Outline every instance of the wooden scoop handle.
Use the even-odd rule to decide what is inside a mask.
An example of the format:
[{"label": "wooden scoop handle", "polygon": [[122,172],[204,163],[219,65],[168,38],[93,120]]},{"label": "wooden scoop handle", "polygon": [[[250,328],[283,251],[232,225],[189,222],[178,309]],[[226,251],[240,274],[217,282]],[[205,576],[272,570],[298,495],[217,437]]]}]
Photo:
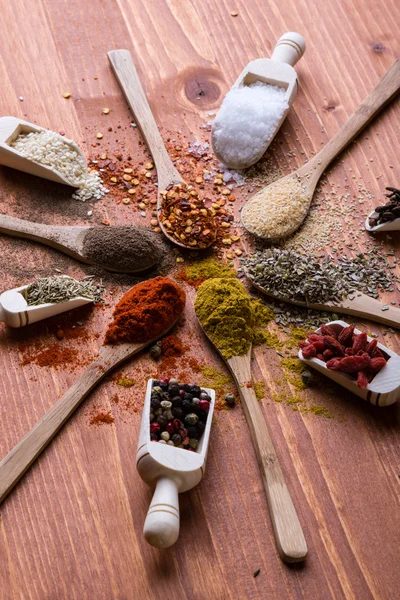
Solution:
[{"label": "wooden scoop handle", "polygon": [[123,49],[108,51],[108,56],[115,75],[118,81],[136,120],[138,126],[153,157],[157,170],[160,190],[164,189],[171,181],[182,182],[182,177],[175,168],[167,152],[150,107],[139,77],[134,65],[130,52]]},{"label": "wooden scoop handle", "polygon": [[318,178],[330,163],[373,119],[400,91],[400,59],[396,59],[390,68],[377,85],[370,93],[363,102],[334,136],[316,156],[300,170],[309,173],[311,165],[315,170],[312,179]]},{"label": "wooden scoop handle", "polygon": [[245,385],[252,381],[249,355],[245,356],[235,356],[227,361],[238,387],[241,400],[264,483],[278,550],[281,557],[285,562],[300,562],[306,559],[308,550],[301,526],[281,469],[265,420],[253,389]]},{"label": "wooden scoop handle", "polygon": [[177,483],[173,480],[168,478],[160,478],[157,483],[151,504],[148,511],[144,526],[144,536],[147,542],[153,546],[159,548],[166,548],[174,544],[177,540],[179,535],[180,523],[178,489]]}]

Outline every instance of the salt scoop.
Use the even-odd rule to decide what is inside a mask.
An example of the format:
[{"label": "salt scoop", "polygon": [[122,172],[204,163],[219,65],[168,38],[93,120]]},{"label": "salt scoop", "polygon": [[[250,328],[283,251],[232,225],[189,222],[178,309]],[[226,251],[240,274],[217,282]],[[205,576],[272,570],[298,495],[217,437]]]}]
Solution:
[{"label": "salt scoop", "polygon": [[212,418],[215,402],[215,393],[213,389],[202,388],[210,396],[211,400],[205,428],[196,451],[192,452],[185,449],[150,441],[150,412],[151,392],[154,379],[149,379],[147,387],[139,437],[136,464],[139,475],[147,484],[156,488],[147,515],[144,526],[144,537],[149,544],[158,548],[166,548],[174,544],[178,540],[180,523],[178,494],[190,490],[198,484],[204,475]]},{"label": "salt scoop", "polygon": [[4,322],[9,326],[15,328],[19,328],[73,309],[92,302],[90,299],[79,296],[64,302],[56,303],[47,303],[39,305],[29,306],[24,293],[28,288],[30,284],[3,292],[0,296],[0,322]]},{"label": "salt scoop", "polygon": [[[0,118],[0,164],[9,167],[62,184],[74,187],[80,187],[72,181],[68,180],[64,177],[54,168],[40,164],[22,155],[22,154],[10,145],[21,134],[45,132],[49,130],[15,117],[4,116]],[[87,161],[76,143],[67,139],[60,135],[60,139],[64,144],[68,144],[71,148],[80,155],[85,165]]]},{"label": "salt scoop", "polygon": [[[282,124],[295,98],[298,87],[297,74],[293,67],[305,52],[305,40],[299,33],[289,32],[281,36],[277,43],[270,59],[266,58],[255,59],[247,65],[233,85],[222,105],[213,123],[211,138],[214,153],[224,164],[233,169],[243,169],[251,166],[261,158],[268,148]],[[255,127],[254,131],[248,128]]]},{"label": "salt scoop", "polygon": [[[400,356],[382,344],[378,343],[377,346],[383,353],[387,361],[386,365],[377,373],[369,384],[366,389],[361,389],[357,384],[355,379],[348,374],[338,371],[331,370],[327,368],[325,363],[318,358],[305,359],[300,348],[298,355],[301,360],[310,366],[371,404],[382,407],[391,405],[397,401],[400,397]],[[339,332],[344,328],[349,326],[349,324],[340,320],[329,322],[327,325],[335,331]],[[354,333],[361,334],[360,330],[354,328]],[[374,338],[368,337],[368,343]],[[315,333],[320,333],[320,329],[317,329]]]},{"label": "salt scoop", "polygon": [[392,231],[400,231],[400,218],[393,219],[392,221],[385,222],[371,227],[369,223],[369,219],[377,215],[378,214],[374,211],[367,216],[365,223],[365,230],[371,233],[377,232]]}]

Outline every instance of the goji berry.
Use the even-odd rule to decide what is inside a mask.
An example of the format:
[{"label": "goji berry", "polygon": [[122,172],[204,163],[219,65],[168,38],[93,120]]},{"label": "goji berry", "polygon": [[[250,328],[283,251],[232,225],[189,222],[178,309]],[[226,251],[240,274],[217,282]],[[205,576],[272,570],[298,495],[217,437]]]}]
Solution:
[{"label": "goji berry", "polygon": [[375,374],[379,372],[386,364],[387,360],[383,357],[377,357],[371,359],[368,371]]},{"label": "goji berry", "polygon": [[325,360],[326,362],[335,356],[332,350],[331,349],[327,349],[323,351],[323,356]]},{"label": "goji berry", "polygon": [[377,341],[376,339],[372,339],[368,344],[365,350],[371,357],[373,352],[373,351],[376,347],[378,342]]},{"label": "goji berry", "polygon": [[373,350],[371,357],[372,355],[372,358],[378,358],[376,357],[384,358],[384,355],[382,351],[377,347]]},{"label": "goji berry", "polygon": [[351,347],[353,342],[353,339],[354,325],[350,325],[350,326],[343,328],[338,337],[338,341],[345,347]]},{"label": "goji berry", "polygon": [[316,356],[316,358],[324,362],[325,362],[325,360],[323,354],[319,353]]},{"label": "goji berry", "polygon": [[302,353],[304,358],[308,360],[315,357],[317,353],[315,346],[312,344],[310,344],[302,348]]},{"label": "goji berry", "polygon": [[326,367],[331,370],[340,370],[340,364],[342,359],[336,357],[331,359],[326,363]]},{"label": "goji berry", "polygon": [[324,336],[321,336],[317,334],[312,334],[308,336],[308,341],[310,341],[315,347],[317,351],[318,352],[322,352],[325,348],[325,340]]},{"label": "goji berry", "polygon": [[365,350],[368,344],[367,334],[364,332],[361,333],[353,336],[353,344],[352,346],[355,352],[356,353],[361,350]]},{"label": "goji berry", "polygon": [[324,337],[326,347],[332,350],[335,356],[344,356],[345,352],[345,348],[340,344],[338,340],[331,336],[328,335]]},{"label": "goji berry", "polygon": [[[356,373],[361,370],[366,369],[370,366],[371,359],[367,353],[364,353],[360,356],[346,356],[340,359],[339,365],[333,370],[339,370],[345,373],[351,374],[352,373]],[[331,366],[327,368],[332,368]]]},{"label": "goji berry", "polygon": [[357,385],[362,389],[366,389],[368,385],[368,377],[365,371],[363,370],[359,370],[357,376]]},{"label": "goji berry", "polygon": [[326,325],[322,325],[320,328],[320,331],[321,335],[326,336],[330,336],[335,338],[336,340],[338,336],[336,332],[330,327]]}]

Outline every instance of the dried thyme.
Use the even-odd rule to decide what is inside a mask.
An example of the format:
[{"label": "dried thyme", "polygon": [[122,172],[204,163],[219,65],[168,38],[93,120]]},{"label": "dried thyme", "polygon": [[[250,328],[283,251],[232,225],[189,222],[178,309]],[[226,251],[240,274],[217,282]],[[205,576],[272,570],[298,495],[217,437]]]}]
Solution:
[{"label": "dried thyme", "polygon": [[104,288],[93,281],[93,276],[87,276],[81,281],[65,276],[53,276],[55,277],[40,278],[36,279],[26,290],[24,295],[27,302],[28,306],[35,306],[50,303],[59,303],[67,301],[77,297],[82,297],[94,302],[99,302],[103,301],[102,295]]}]

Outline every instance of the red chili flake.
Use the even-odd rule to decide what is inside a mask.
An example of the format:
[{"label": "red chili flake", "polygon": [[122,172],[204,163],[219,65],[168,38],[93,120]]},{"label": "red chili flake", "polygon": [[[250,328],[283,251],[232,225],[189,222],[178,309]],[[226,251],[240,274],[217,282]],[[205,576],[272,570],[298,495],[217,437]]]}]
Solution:
[{"label": "red chili flake", "polygon": [[333,337],[327,334],[324,338],[326,347],[332,350],[335,356],[344,356],[345,352],[345,348],[340,344],[338,340]]},{"label": "red chili flake", "polygon": [[366,389],[368,385],[368,377],[365,371],[364,370],[360,370],[357,375],[357,385],[362,389]]},{"label": "red chili flake", "polygon": [[350,325],[350,326],[343,328],[338,337],[338,341],[345,347],[352,347],[354,329],[354,325]]},{"label": "red chili flake", "polygon": [[330,327],[326,325],[322,325],[320,329],[320,334],[323,336],[330,336],[336,339],[338,337],[336,332]]},{"label": "red chili flake", "polygon": [[352,347],[356,354],[360,351],[362,350],[362,351],[366,350],[368,343],[367,335],[364,331],[363,333],[356,335],[353,336],[353,343]]},{"label": "red chili flake", "polygon": [[302,353],[304,358],[308,360],[312,358],[316,357],[317,352],[315,346],[312,344],[310,344],[302,348]]}]

